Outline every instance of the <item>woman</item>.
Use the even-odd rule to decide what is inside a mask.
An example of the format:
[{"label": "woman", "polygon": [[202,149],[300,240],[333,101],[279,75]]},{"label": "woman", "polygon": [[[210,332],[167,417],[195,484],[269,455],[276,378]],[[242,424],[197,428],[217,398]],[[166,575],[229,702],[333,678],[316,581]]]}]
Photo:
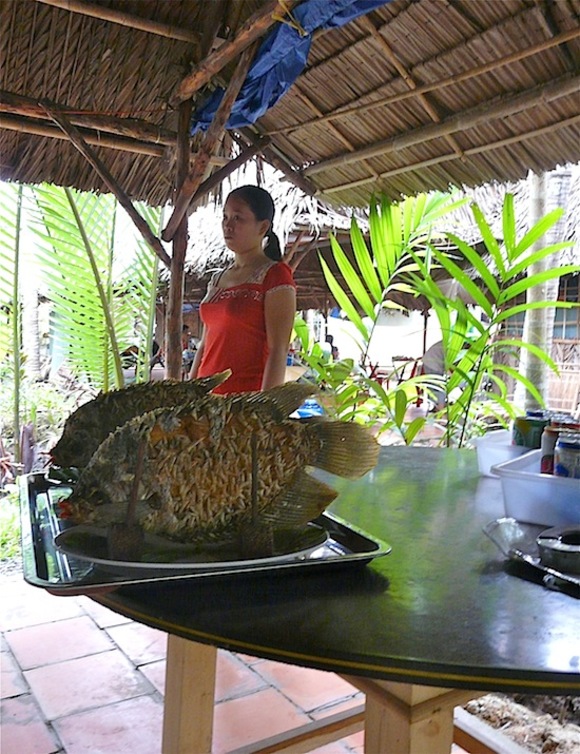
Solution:
[{"label": "woman", "polygon": [[191,378],[206,376],[229,369],[233,370],[230,379],[215,389],[216,394],[268,389],[284,382],[287,356],[296,307],[295,283],[290,268],[282,262],[279,242],[272,230],[274,204],[268,191],[254,186],[244,186],[234,190],[229,194],[224,207],[222,226],[225,243],[235,256],[232,264],[212,277],[200,308],[203,332],[190,373]]}]

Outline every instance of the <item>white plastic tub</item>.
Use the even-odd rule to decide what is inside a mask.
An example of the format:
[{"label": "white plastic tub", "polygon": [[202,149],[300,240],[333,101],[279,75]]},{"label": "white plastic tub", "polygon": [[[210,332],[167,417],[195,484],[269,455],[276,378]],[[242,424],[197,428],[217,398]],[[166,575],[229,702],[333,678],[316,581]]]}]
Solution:
[{"label": "white plastic tub", "polygon": [[529,448],[522,446],[511,444],[511,431],[502,429],[489,432],[480,437],[476,438],[472,441],[476,447],[479,471],[483,476],[496,476],[491,469],[492,466],[511,460],[518,457],[524,453],[529,451]]},{"label": "white plastic tub", "polygon": [[580,523],[580,479],[569,479],[540,473],[541,450],[533,450],[517,458],[494,466],[491,471],[500,476],[501,480],[506,515],[523,522],[542,524],[548,526],[562,526]]}]

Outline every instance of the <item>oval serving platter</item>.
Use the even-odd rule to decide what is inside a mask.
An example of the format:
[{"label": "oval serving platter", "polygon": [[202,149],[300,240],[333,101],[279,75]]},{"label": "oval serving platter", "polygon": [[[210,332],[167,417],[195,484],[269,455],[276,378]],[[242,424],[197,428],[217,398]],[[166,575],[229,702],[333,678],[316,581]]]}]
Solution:
[{"label": "oval serving platter", "polygon": [[102,528],[82,525],[69,528],[59,534],[55,539],[56,547],[69,557],[93,563],[104,569],[118,573],[175,572],[191,573],[196,571],[231,570],[258,565],[274,565],[303,560],[325,544],[329,536],[323,527],[311,523],[300,530],[277,530],[274,534],[274,555],[260,558],[241,558],[234,543],[216,544],[182,544],[151,534],[145,534],[143,557],[138,561],[113,560],[108,555],[107,532]]}]

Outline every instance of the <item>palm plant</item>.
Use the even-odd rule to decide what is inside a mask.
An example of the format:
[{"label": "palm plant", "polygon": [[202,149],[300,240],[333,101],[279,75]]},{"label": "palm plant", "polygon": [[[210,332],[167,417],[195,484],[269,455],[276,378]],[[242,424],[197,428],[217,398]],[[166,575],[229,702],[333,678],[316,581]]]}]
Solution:
[{"label": "palm plant", "polygon": [[[450,194],[434,193],[408,198],[398,204],[394,204],[384,197],[373,203],[370,208],[369,222],[370,250],[360,226],[354,218],[351,223],[350,236],[355,265],[351,263],[335,238],[331,237],[331,251],[345,283],[344,288],[321,255],[320,262],[328,285],[337,303],[357,329],[362,370],[351,369],[348,378],[333,388],[334,398],[338,403],[338,414],[341,418],[362,421],[381,421],[381,432],[395,427],[407,444],[411,443],[425,423],[425,417],[417,417],[408,423],[406,419],[407,407],[418,397],[418,391],[433,386],[435,381],[431,377],[417,376],[400,384],[394,389],[387,389],[377,381],[366,376],[365,372],[370,344],[381,312],[385,308],[404,308],[390,299],[394,293],[415,293],[409,274],[418,269],[416,259],[428,253],[429,243],[434,237],[433,227],[435,222],[463,204],[464,200],[456,201]],[[303,348],[302,356],[316,373],[318,380],[332,385],[332,379],[328,380],[328,369],[316,364],[316,354]]]},{"label": "palm plant", "polygon": [[450,232],[445,235],[480,278],[477,283],[449,256],[431,245],[431,252],[438,264],[464,288],[483,314],[480,318],[460,300],[449,300],[433,280],[427,259],[414,255],[420,273],[410,275],[416,290],[428,298],[438,318],[442,334],[445,363],[444,387],[448,398],[443,414],[446,419],[446,443],[456,442],[461,447],[471,434],[480,433],[489,416],[504,424],[517,412],[509,398],[509,380],[520,382],[539,404],[544,406],[544,398],[528,378],[508,362],[516,359],[521,349],[525,349],[556,373],[558,368],[548,354],[536,345],[509,336],[505,329],[511,317],[537,309],[551,307],[570,308],[576,305],[571,302],[544,300],[528,302],[521,300],[526,291],[569,273],[580,272],[580,267],[574,265],[554,266],[536,274],[529,274],[529,267],[539,260],[549,258],[571,244],[565,242],[552,244],[536,250],[530,250],[561,217],[563,209],[556,209],[541,219],[518,241],[512,194],[506,194],[502,210],[503,243],[498,243],[478,204],[472,204],[471,209],[493,269],[475,248]]},{"label": "palm plant", "polygon": [[[68,363],[75,374],[96,389],[106,390],[125,385],[121,354],[138,341],[138,378],[147,379],[151,351],[157,270],[156,255],[143,243],[136,258],[126,267],[119,281],[114,277],[116,258],[114,251],[114,242],[117,205],[110,195],[83,194],[72,190],[44,185],[34,190],[39,211],[36,232],[40,242],[38,258],[53,306],[53,323]],[[159,210],[147,209],[147,221],[158,226]]]},{"label": "palm plant", "polygon": [[21,338],[19,285],[21,225],[23,194],[22,186],[2,183],[0,187],[0,347],[0,358],[12,373],[15,388],[13,407],[14,441],[14,458],[16,463],[20,463],[20,424],[19,385],[21,377]]}]

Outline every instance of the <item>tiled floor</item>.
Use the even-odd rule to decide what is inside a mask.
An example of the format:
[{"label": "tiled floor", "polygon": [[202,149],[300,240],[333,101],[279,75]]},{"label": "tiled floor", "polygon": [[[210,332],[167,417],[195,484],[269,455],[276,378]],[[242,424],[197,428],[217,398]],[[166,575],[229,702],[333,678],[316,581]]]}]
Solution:
[{"label": "tiled floor", "polygon": [[[160,754],[162,722],[166,638],[163,633],[125,619],[85,597],[55,597],[24,582],[18,575],[0,581],[0,616],[2,668],[0,750],[4,754]],[[363,702],[364,696],[337,675],[219,651],[214,728],[214,754],[220,754]],[[315,754],[363,754],[363,732],[317,749]]]}]

